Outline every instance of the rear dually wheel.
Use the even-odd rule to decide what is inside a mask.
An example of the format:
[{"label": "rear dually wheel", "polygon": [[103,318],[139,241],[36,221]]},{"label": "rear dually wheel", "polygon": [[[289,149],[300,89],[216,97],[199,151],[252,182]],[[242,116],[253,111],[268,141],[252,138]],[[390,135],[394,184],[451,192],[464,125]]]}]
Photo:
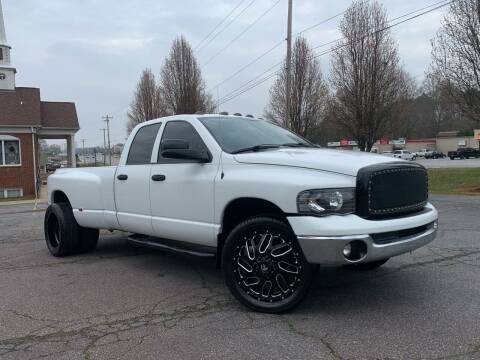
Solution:
[{"label": "rear dually wheel", "polygon": [[79,226],[74,217],[72,209],[68,203],[54,203],[47,208],[44,221],[44,230],[47,247],[52,255],[58,257],[62,257],[80,253],[92,252],[96,247],[99,236],[99,230],[86,228]]}]

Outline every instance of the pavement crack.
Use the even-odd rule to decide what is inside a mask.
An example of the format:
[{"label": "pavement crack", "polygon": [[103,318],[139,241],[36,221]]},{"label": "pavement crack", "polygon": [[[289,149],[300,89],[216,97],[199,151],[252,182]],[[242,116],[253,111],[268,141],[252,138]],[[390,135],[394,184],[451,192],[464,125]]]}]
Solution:
[{"label": "pavement crack", "polygon": [[341,356],[327,339],[328,335],[321,337],[305,333],[297,328],[292,320],[288,319],[286,321],[289,331],[304,338],[308,338],[316,340],[319,340],[328,351],[329,353],[334,359],[339,360],[347,360]]}]

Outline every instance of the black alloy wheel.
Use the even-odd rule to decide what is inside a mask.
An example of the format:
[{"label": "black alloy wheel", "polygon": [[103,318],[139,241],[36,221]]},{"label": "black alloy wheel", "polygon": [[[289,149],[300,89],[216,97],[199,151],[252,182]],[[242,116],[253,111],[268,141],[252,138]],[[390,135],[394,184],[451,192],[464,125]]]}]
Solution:
[{"label": "black alloy wheel", "polygon": [[286,311],[296,306],[305,296],[311,283],[314,267],[306,261],[295,236],[288,225],[278,220],[271,218],[253,218],[242,223],[235,228],[226,240],[222,255],[223,270],[226,282],[233,295],[243,304],[252,309],[261,312],[276,313]]}]

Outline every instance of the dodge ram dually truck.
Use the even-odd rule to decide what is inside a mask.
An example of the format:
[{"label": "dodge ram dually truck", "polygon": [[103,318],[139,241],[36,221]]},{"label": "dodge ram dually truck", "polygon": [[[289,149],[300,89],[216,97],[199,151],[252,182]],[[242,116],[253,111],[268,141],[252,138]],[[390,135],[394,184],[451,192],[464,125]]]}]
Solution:
[{"label": "dodge ram dually truck", "polygon": [[65,256],[94,250],[99,237],[99,229],[118,230],[130,233],[129,239],[132,243],[203,256],[216,257],[230,291],[240,302],[254,310],[273,313],[285,311],[297,305],[306,294],[317,265],[347,266],[357,270],[375,269],[394,256],[410,252],[432,241],[436,237],[438,213],[428,201],[428,179],[426,170],[419,164],[367,153],[329,150],[318,147],[276,124],[248,116],[210,115],[179,115],[146,122],[137,126],[129,136],[117,167],[60,169],[48,178],[49,205],[44,221],[46,242],[49,250],[54,256]]}]

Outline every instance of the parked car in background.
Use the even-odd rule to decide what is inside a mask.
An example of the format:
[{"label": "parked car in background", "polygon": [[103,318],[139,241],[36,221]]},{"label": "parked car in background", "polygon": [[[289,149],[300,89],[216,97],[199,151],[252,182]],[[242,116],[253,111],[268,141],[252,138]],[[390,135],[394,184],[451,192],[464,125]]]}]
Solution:
[{"label": "parked car in background", "polygon": [[448,152],[448,156],[451,160],[458,159],[480,158],[480,151],[476,149],[470,148],[459,148],[455,151],[450,151]]},{"label": "parked car in background", "polygon": [[58,162],[48,162],[46,165],[46,171],[49,172],[53,172],[57,169],[61,168],[61,164]]},{"label": "parked car in background", "polygon": [[433,151],[426,149],[422,149],[414,154],[418,157],[422,157],[427,158],[427,156],[431,155],[433,152]]},{"label": "parked car in background", "polygon": [[425,155],[425,158],[428,159],[442,159],[446,157],[446,155],[444,153],[436,151],[432,151],[431,153]]},{"label": "parked car in background", "polygon": [[404,160],[412,160],[410,161],[416,160],[416,155],[413,153],[407,150],[397,150],[393,152],[393,157]]}]

